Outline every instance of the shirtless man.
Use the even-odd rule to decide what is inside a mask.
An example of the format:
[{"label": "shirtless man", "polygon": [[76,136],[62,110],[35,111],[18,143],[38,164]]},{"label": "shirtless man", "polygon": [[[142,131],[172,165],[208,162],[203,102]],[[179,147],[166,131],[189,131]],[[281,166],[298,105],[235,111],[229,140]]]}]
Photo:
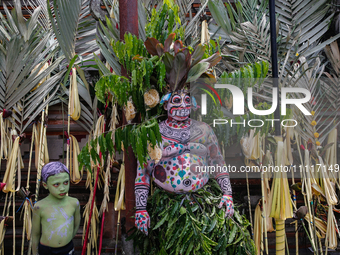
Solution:
[{"label": "shirtless man", "polygon": [[[202,170],[204,166],[224,166],[225,163],[219,149],[217,138],[209,125],[190,119],[189,117],[191,109],[191,99],[187,91],[181,90],[164,96],[165,100],[164,107],[168,114],[168,119],[159,124],[162,137],[162,159],[156,164],[151,160],[142,166],[138,162],[137,176],[135,182],[135,191],[136,203],[135,224],[138,229],[147,234],[150,226],[150,219],[146,207],[150,184],[150,175],[158,186],[169,192],[176,193],[187,193],[196,191],[204,186],[208,181],[210,176],[210,172]],[[214,172],[214,176],[222,190],[223,194],[219,207],[226,206],[226,216],[232,216],[234,212],[231,187],[228,172]]]},{"label": "shirtless man", "polygon": [[74,254],[74,248],[72,240],[78,230],[80,223],[80,208],[79,201],[75,198],[67,196],[70,186],[69,175],[69,171],[66,166],[59,162],[52,162],[45,165],[42,170],[42,180],[44,188],[49,190],[49,195],[35,204],[33,212],[32,235],[32,245],[33,255],[59,255]]}]

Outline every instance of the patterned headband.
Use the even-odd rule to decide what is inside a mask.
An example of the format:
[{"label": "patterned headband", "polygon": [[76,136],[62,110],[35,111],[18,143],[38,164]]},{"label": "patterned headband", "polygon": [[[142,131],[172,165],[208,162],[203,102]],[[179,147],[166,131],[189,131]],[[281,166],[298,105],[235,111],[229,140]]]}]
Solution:
[{"label": "patterned headband", "polygon": [[68,169],[65,165],[60,162],[51,162],[47,164],[42,168],[41,174],[42,178],[42,181],[46,183],[49,176],[52,176],[60,173],[65,172],[69,174],[69,170]]}]

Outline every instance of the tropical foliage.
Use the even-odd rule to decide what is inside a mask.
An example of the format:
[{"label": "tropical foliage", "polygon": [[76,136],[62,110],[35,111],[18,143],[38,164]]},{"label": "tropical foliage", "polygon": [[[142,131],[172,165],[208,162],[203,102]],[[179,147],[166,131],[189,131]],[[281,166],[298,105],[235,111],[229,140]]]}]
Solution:
[{"label": "tropical foliage", "polygon": [[152,221],[149,234],[146,236],[139,231],[135,231],[129,238],[135,240],[134,245],[139,248],[140,254],[256,254],[256,249],[253,241],[247,228],[250,224],[249,221],[236,210],[233,218],[224,218],[224,211],[218,208],[217,205],[221,198],[221,192],[220,188],[215,180],[211,179],[207,185],[189,196],[196,203],[192,204],[186,197],[186,195],[170,194],[158,188],[154,189],[153,194],[148,200],[148,205],[151,219],[159,219],[156,221]]}]

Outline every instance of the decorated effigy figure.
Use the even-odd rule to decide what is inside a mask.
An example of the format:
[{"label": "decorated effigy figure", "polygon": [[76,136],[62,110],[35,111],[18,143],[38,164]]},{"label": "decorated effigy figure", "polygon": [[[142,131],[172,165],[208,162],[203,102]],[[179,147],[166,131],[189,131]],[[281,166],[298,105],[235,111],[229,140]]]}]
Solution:
[{"label": "decorated effigy figure", "polygon": [[207,170],[206,166],[214,166],[216,170],[218,166],[224,166],[225,162],[220,151],[217,139],[211,127],[204,123],[189,118],[192,107],[196,107],[196,100],[191,98],[187,89],[183,89],[167,93],[163,98],[161,102],[168,115],[167,119],[159,124],[160,132],[162,136],[162,146],[161,144],[162,155],[159,161],[150,159],[143,165],[138,164],[137,175],[135,183],[136,210],[135,219],[135,224],[137,228],[147,234],[150,223],[150,219],[147,210],[147,201],[149,193],[151,177],[157,186],[168,192],[182,194],[194,192],[206,185],[210,177],[215,178],[223,193],[219,207],[225,206],[225,217],[233,215],[234,211],[231,186],[228,172],[218,171],[211,173]]},{"label": "decorated effigy figure", "polygon": [[[109,97],[118,105],[118,111],[122,110],[127,124],[115,130],[114,142],[117,150],[130,146],[138,160],[135,182],[135,196],[136,202],[135,227],[126,240],[133,240],[141,254],[213,254],[253,254],[254,246],[247,228],[250,224],[245,217],[240,215],[234,206],[229,176],[228,172],[224,171],[226,165],[219,147],[219,142],[212,129],[208,124],[190,118],[191,110],[199,109],[195,97],[201,86],[211,89],[216,80],[214,73],[214,67],[221,59],[219,47],[214,43],[210,45],[199,44],[194,47],[184,45],[182,29],[158,31],[164,24],[154,9],[152,21],[148,27],[147,39],[143,41],[130,34],[125,34],[125,43],[118,41],[114,43],[113,48],[130,79],[117,74],[105,75],[96,84],[96,94],[99,100],[105,104]],[[163,19],[168,13],[177,16],[180,7],[174,5],[170,12],[164,4],[161,11]],[[121,173],[126,169],[122,163]]]},{"label": "decorated effigy figure", "polygon": [[[200,121],[190,118],[191,111],[199,108],[195,96],[201,87],[211,88],[216,81],[212,68],[222,59],[216,47],[215,52],[210,52],[205,45],[199,44],[194,49],[184,46],[181,40],[173,41],[176,35],[172,33],[164,40],[164,45],[155,38],[149,38],[144,42],[145,48],[157,65],[162,62],[164,74],[155,79],[158,83],[164,81],[166,86],[153,85],[151,89],[144,91],[144,101],[146,110],[153,108],[154,120],[160,118],[161,106],[166,112],[166,119],[152,123],[157,124],[157,130],[146,134],[145,138],[147,149],[138,145],[134,151],[138,157],[137,172],[135,182],[135,196],[136,202],[135,223],[136,229],[128,239],[133,239],[141,254],[227,254],[255,254],[256,249],[247,229],[249,223],[247,219],[239,214],[238,210],[234,207],[231,184],[224,159],[219,147],[219,142],[212,129],[209,125]],[[153,142],[155,135],[158,142]],[[132,111],[125,110],[125,114]],[[159,94],[163,95],[160,101]]]}]

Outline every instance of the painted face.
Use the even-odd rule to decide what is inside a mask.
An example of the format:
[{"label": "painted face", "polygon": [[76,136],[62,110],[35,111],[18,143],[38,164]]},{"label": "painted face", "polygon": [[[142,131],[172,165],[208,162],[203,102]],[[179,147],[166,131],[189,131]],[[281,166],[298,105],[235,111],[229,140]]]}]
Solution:
[{"label": "painted face", "polygon": [[61,199],[65,197],[69,190],[70,186],[69,178],[69,174],[65,172],[60,173],[49,177],[48,176],[47,183],[43,183],[44,187],[48,189],[51,195],[55,197],[56,198]]},{"label": "painted face", "polygon": [[188,119],[191,111],[191,100],[190,95],[182,91],[178,91],[180,92],[174,92],[170,98],[167,104],[167,105],[168,116],[178,121],[183,121]]}]

